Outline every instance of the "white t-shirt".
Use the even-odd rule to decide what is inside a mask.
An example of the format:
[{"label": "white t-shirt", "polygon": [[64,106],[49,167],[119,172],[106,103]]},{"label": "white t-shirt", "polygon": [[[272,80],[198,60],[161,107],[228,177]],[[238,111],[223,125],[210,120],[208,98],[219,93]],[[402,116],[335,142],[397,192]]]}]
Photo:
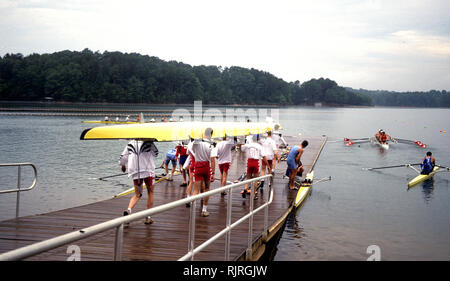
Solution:
[{"label": "white t-shirt", "polygon": [[286,142],[279,132],[273,132],[272,134],[272,138],[275,142],[277,147],[278,147],[282,144],[284,144],[285,147],[287,144]]},{"label": "white t-shirt", "polygon": [[255,142],[251,142],[253,143],[243,145],[241,148],[242,151],[246,152],[248,160],[249,159],[256,159],[258,160],[262,158],[262,147],[259,143]]},{"label": "white t-shirt", "polygon": [[268,137],[263,141],[262,146],[263,150],[262,154],[264,157],[265,155],[267,160],[273,160],[275,152],[277,151],[277,147],[275,141],[270,137]]},{"label": "white t-shirt", "polygon": [[210,162],[211,154],[211,145],[209,142],[205,141],[194,141],[192,145],[192,150],[195,160],[195,162],[206,162],[206,161]]},{"label": "white t-shirt", "polygon": [[232,161],[232,157],[231,150],[234,145],[234,141],[233,140],[229,140],[227,141],[222,141],[217,144],[216,149],[217,147],[218,164],[231,163]]}]

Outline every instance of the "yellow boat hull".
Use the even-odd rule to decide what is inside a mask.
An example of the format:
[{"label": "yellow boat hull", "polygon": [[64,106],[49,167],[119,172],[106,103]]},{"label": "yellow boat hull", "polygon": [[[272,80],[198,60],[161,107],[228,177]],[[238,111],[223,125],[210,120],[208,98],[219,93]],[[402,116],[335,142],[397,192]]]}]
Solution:
[{"label": "yellow boat hull", "polygon": [[436,166],[435,166],[433,170],[430,174],[426,175],[423,175],[421,174],[417,176],[408,183],[408,188],[412,187],[428,179],[429,179],[434,176],[434,175],[440,168]]},{"label": "yellow boat hull", "polygon": [[149,123],[139,124],[117,125],[97,127],[84,130],[80,137],[81,140],[129,139],[144,139],[156,141],[176,141],[187,140],[191,138],[196,139],[200,139],[204,137],[205,128],[213,128],[213,133],[212,138],[221,138],[225,136],[243,136],[251,134],[261,134],[274,129],[274,123],[256,122],[171,122],[167,123],[163,122],[161,123]]},{"label": "yellow boat hull", "polygon": [[295,208],[297,208],[302,205],[305,200],[309,194],[311,190],[312,183],[314,175],[314,171],[311,172],[307,174],[305,179],[307,179],[311,180],[311,183],[303,183],[300,187],[297,193],[295,203]]}]

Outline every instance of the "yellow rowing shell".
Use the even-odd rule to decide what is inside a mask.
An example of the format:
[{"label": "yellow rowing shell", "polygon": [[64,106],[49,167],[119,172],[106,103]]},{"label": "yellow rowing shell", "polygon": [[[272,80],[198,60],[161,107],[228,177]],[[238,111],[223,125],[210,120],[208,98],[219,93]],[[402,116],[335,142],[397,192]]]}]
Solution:
[{"label": "yellow rowing shell", "polygon": [[[298,190],[295,202],[295,208],[297,208],[301,205],[302,205],[304,201],[307,197],[309,194],[311,190],[312,183],[307,183],[303,183]],[[311,180],[311,182],[313,181],[314,173],[314,171],[311,172],[307,174],[305,179],[307,179]]]},{"label": "yellow rowing shell", "polygon": [[268,122],[180,122],[164,122],[160,123],[150,123],[122,125],[103,126],[84,130],[79,138],[82,140],[96,140],[119,139],[143,139],[157,141],[176,141],[187,140],[191,138],[196,139],[200,139],[204,137],[204,133],[207,128],[213,129],[212,138],[221,138],[225,136],[243,136],[251,134],[261,134],[274,129],[276,123]]},{"label": "yellow rowing shell", "polygon": [[436,166],[435,166],[433,170],[430,174],[427,175],[423,175],[421,174],[417,176],[408,183],[408,188],[412,187],[434,176],[434,175],[440,168]]}]

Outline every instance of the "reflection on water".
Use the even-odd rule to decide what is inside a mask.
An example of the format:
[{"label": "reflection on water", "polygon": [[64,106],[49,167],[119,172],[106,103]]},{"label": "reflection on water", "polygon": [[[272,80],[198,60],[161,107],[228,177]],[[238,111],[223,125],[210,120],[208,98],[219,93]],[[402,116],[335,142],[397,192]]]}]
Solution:
[{"label": "reflection on water", "polygon": [[422,183],[422,189],[424,196],[425,201],[428,203],[432,198],[434,187],[434,179],[433,177],[427,180]]}]

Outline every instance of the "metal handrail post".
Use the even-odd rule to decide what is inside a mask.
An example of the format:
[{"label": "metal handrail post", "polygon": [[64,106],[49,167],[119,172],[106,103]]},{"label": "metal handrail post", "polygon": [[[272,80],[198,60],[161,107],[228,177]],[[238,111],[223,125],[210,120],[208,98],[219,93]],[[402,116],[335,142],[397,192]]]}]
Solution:
[{"label": "metal handrail post", "polygon": [[[0,194],[12,193],[15,192],[16,194],[16,218],[20,217],[19,216],[20,204],[20,193],[24,191],[28,191],[32,189],[36,186],[37,180],[37,170],[33,163],[1,163],[0,167],[9,167],[16,166],[18,167],[18,171],[17,188],[15,189],[4,190],[0,190]],[[34,178],[32,183],[30,187],[25,188],[21,188],[21,167],[24,166],[31,166],[34,172]]]},{"label": "metal handrail post", "polygon": [[16,205],[16,218],[20,217],[19,216],[20,198],[20,194],[21,176],[21,167],[22,166],[18,165],[18,175],[17,188]]},{"label": "metal handrail post", "polygon": [[188,247],[188,253],[189,251],[192,255],[191,256],[191,261],[195,260],[194,259],[194,254],[195,230],[195,221],[196,219],[195,214],[196,204],[196,200],[195,200],[193,201],[192,201],[191,205],[189,225]]},{"label": "metal handrail post", "polygon": [[[201,251],[209,245],[214,241],[215,241],[224,235],[229,231],[230,231],[248,219],[249,219],[252,214],[248,213],[233,223],[231,224],[229,229],[225,228],[221,231],[194,249],[193,253],[197,253]],[[265,204],[255,209],[253,213],[256,213],[265,208],[269,205],[268,204],[272,203],[273,197],[273,190],[271,190],[269,198],[267,205]],[[188,252],[188,253],[179,259],[179,261],[184,261],[188,260],[191,256],[191,252]]]},{"label": "metal handrail post", "polygon": [[227,205],[227,210],[226,227],[228,230],[227,234],[226,232],[225,245],[225,260],[228,261],[230,260],[230,254],[231,232],[230,227],[231,223],[232,199],[232,189],[229,189]]},{"label": "metal handrail post", "polygon": [[249,221],[248,240],[247,255],[246,255],[249,260],[252,254],[252,243],[253,223],[253,215],[254,203],[254,199],[256,188],[254,182],[252,182],[250,188],[251,192],[250,197],[250,216]]},{"label": "metal handrail post", "polygon": [[121,261],[122,257],[122,250],[123,238],[123,234],[124,224],[119,225],[121,226],[116,227],[115,239],[114,256],[114,261]]},{"label": "metal handrail post", "polygon": [[[265,240],[266,239],[268,232],[268,225],[269,207],[266,207],[264,211],[264,230],[263,234]],[[269,194],[268,196],[268,194],[264,196],[264,203],[266,204],[268,201]],[[269,193],[270,193],[272,186],[271,184],[269,188]]]}]

